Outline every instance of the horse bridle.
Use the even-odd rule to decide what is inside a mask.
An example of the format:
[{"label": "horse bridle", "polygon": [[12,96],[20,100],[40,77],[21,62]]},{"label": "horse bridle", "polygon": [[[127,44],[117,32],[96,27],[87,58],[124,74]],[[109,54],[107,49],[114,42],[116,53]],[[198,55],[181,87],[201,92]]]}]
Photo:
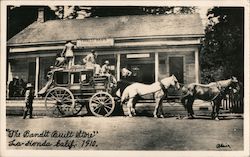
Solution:
[{"label": "horse bridle", "polygon": [[217,86],[217,87],[219,90],[219,92],[212,100],[216,99],[218,96],[223,94],[227,88],[226,86],[226,88],[222,87],[220,83],[218,82],[216,82]]}]

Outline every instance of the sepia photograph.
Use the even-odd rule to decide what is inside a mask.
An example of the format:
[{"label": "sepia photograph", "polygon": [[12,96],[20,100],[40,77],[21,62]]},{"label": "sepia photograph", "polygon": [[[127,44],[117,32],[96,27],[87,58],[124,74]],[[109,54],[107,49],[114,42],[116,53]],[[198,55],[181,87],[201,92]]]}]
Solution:
[{"label": "sepia photograph", "polygon": [[249,156],[249,20],[249,1],[217,3],[160,2],[108,2],[50,1],[1,1],[1,137],[1,157],[26,156],[158,156]]}]

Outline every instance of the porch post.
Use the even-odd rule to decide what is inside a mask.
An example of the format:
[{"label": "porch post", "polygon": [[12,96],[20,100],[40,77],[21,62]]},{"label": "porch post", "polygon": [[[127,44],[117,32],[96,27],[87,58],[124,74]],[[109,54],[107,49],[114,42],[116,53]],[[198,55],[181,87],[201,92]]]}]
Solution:
[{"label": "porch post", "polygon": [[39,67],[40,63],[38,62],[40,62],[40,58],[38,57],[36,57],[36,66],[35,81],[35,93],[36,99],[38,97],[38,93],[39,83]]},{"label": "porch post", "polygon": [[117,57],[117,81],[120,81],[120,54],[118,52]]},{"label": "porch post", "polygon": [[6,91],[7,89],[7,95],[6,95],[8,99],[9,97],[9,84],[12,79],[13,81],[13,75],[11,71],[11,64],[9,60],[8,62],[8,67],[7,65],[8,70],[7,77],[7,82],[6,89],[7,87]]},{"label": "porch post", "polygon": [[198,83],[199,83],[199,54],[198,47],[195,52],[195,82]]},{"label": "porch post", "polygon": [[157,51],[155,54],[155,82],[157,82],[159,78],[159,56]]},{"label": "porch post", "polygon": [[8,85],[12,79],[13,81],[13,75],[11,71],[11,64],[8,60],[8,74],[7,79]]}]

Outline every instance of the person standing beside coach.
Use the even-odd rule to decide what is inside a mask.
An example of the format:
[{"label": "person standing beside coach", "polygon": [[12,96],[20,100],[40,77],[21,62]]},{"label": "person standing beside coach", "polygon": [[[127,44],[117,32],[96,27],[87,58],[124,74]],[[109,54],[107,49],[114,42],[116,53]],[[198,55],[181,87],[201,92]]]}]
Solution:
[{"label": "person standing beside coach", "polygon": [[31,83],[28,83],[26,87],[25,98],[25,106],[23,115],[23,119],[25,119],[29,113],[29,118],[33,118],[32,114],[33,110],[33,106],[34,92],[33,87]]}]

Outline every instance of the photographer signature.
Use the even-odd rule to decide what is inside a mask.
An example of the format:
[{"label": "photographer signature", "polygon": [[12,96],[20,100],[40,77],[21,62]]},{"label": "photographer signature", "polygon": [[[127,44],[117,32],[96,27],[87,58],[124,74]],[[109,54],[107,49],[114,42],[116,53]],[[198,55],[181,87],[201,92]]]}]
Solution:
[{"label": "photographer signature", "polygon": [[222,148],[226,147],[230,148],[232,147],[228,144],[227,144],[219,143],[221,144],[217,144],[216,147],[217,148]]}]

